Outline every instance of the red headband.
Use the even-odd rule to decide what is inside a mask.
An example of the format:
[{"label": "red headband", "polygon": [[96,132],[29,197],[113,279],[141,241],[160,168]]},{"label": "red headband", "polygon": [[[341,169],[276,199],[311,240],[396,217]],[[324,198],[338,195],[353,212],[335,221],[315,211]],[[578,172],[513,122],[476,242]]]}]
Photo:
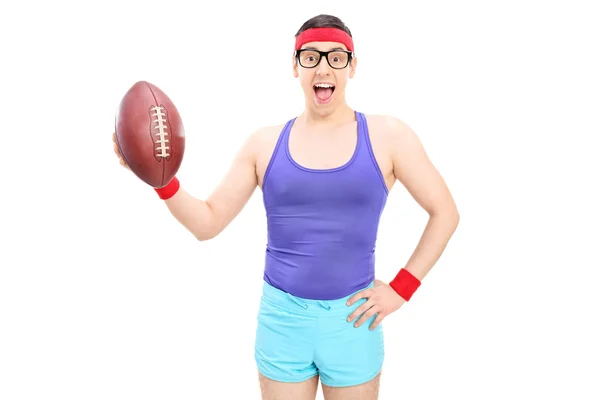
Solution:
[{"label": "red headband", "polygon": [[349,51],[354,51],[353,40],[345,31],[335,28],[311,28],[301,33],[296,39],[295,50],[299,50],[305,43],[314,42],[338,42],[344,44]]}]

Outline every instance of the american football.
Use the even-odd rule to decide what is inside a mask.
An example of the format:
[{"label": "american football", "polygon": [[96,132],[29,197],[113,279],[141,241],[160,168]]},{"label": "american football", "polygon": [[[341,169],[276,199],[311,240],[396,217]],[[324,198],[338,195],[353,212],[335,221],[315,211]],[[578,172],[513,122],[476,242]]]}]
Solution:
[{"label": "american football", "polygon": [[122,157],[133,173],[143,181],[153,187],[160,188],[168,184],[178,171],[182,163],[185,147],[185,134],[182,119],[177,109],[169,97],[158,87],[146,81],[137,81],[124,95],[119,105],[115,120],[115,129],[117,145]]}]

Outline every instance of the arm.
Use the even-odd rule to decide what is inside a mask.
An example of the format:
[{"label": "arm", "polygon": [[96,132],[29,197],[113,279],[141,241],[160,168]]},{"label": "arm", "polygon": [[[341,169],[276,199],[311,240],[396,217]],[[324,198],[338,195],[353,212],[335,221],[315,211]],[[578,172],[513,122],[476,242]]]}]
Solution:
[{"label": "arm", "polygon": [[222,232],[239,213],[248,202],[257,186],[257,179],[255,167],[257,142],[256,137],[258,132],[248,138],[238,152],[225,176],[217,187],[206,200],[196,199],[181,187],[174,196],[164,201],[174,217],[200,241],[212,239]]},{"label": "arm", "polygon": [[405,124],[398,120],[393,120],[393,126],[390,139],[393,151],[392,156],[394,177],[401,182],[413,198],[430,216],[420,240],[404,268],[419,280],[423,279],[438,261],[457,227],[459,220],[459,213],[449,190],[440,174],[429,159],[423,146],[416,134]]},{"label": "arm", "polygon": [[357,293],[349,300],[348,306],[362,298],[368,298],[366,302],[354,310],[347,320],[351,322],[360,316],[354,326],[359,327],[375,314],[378,314],[369,329],[375,329],[386,316],[398,310],[412,295],[420,285],[421,281],[428,273],[440,257],[456,228],[459,220],[459,215],[453,199],[443,179],[428,157],[419,139],[411,129],[401,121],[387,117],[381,130],[384,134],[386,147],[392,149],[391,154],[392,168],[395,179],[402,183],[413,198],[429,215],[429,220],[415,250],[406,264],[389,284],[376,280],[374,287]]}]

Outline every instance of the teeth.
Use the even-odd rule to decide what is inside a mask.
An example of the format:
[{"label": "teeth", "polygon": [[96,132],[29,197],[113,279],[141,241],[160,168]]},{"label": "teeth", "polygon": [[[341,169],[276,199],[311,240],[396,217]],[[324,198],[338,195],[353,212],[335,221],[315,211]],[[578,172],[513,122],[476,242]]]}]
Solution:
[{"label": "teeth", "polygon": [[332,86],[334,85],[323,83],[319,83],[315,85],[315,87],[328,88],[334,87]]}]

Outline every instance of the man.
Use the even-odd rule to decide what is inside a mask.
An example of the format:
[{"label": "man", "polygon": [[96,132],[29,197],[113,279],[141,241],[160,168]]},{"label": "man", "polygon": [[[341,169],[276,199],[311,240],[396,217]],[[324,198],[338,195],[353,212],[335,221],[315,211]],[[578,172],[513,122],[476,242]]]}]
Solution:
[{"label": "man", "polygon": [[[262,128],[247,139],[221,183],[205,201],[194,198],[184,190],[176,178],[167,186],[156,191],[175,218],[199,240],[213,239],[238,215],[258,186],[263,192],[268,224],[268,240],[261,307],[259,311],[255,353],[263,399],[304,400],[315,399],[319,377],[326,400],[377,399],[384,354],[381,321],[408,301],[441,255],[460,220],[453,199],[442,178],[428,158],[418,138],[405,123],[390,116],[367,116],[350,108],[345,99],[346,84],[355,74],[357,64],[350,30],[336,16],[320,15],[305,22],[296,35],[293,71],[305,94],[305,111],[282,125]],[[389,284],[374,279],[374,251],[379,219],[395,181],[399,181],[431,216],[413,256]]]}]

